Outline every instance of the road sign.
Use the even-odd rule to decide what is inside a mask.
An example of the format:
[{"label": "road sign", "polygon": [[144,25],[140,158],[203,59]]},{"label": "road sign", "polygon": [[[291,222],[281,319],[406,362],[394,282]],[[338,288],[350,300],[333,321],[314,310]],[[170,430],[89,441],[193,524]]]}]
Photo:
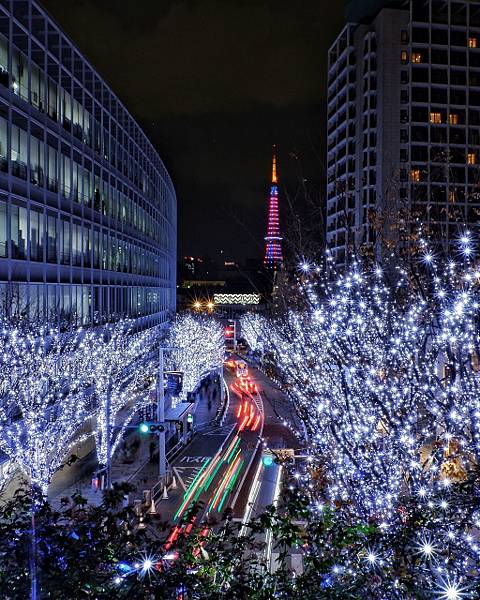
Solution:
[{"label": "road sign", "polygon": [[177,371],[164,371],[164,386],[171,395],[176,396],[180,394],[183,388],[183,372]]}]

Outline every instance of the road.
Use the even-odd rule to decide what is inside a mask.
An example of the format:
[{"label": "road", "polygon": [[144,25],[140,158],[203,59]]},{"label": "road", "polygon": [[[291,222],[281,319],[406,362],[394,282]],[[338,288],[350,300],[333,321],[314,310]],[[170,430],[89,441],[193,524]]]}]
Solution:
[{"label": "road", "polygon": [[[233,371],[226,370],[226,380],[230,395],[229,409],[223,426],[208,428],[196,436],[194,440],[174,462],[173,471],[178,484],[176,489],[170,490],[168,499],[159,499],[155,506],[162,519],[174,523],[166,547],[167,551],[181,533],[192,529],[193,521],[186,519],[190,507],[196,505],[195,523],[204,523],[205,531],[219,522],[225,510],[230,509],[233,517],[243,522],[258,515],[270,504],[274,503],[280,495],[282,480],[282,468],[274,462],[267,467],[262,459],[268,452],[265,445],[276,448],[291,448],[297,445],[295,438],[283,422],[290,412],[290,405],[278,388],[256,368],[251,367],[249,373],[251,384],[242,384]],[[268,533],[264,539],[266,558],[270,563],[272,559],[272,536]]]}]

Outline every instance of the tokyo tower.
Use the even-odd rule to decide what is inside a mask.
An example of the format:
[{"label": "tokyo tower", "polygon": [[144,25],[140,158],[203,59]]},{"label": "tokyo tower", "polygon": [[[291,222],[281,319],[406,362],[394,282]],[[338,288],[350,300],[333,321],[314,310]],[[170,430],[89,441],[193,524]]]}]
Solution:
[{"label": "tokyo tower", "polygon": [[276,164],[275,145],[273,149],[272,174],[272,178],[270,192],[268,217],[267,234],[265,237],[265,247],[264,264],[267,269],[275,271],[279,270],[283,264],[283,258],[280,231],[279,218],[278,195]]}]

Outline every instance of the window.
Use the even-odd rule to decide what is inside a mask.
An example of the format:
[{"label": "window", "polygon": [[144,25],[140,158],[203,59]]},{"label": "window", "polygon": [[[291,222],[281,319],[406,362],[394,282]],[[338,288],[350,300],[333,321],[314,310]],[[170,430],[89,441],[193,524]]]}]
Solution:
[{"label": "window", "polygon": [[30,229],[30,260],[35,261],[43,261],[43,245],[44,241],[43,222],[44,224],[43,214],[35,210],[31,209],[29,213]]},{"label": "window", "polygon": [[422,61],[422,57],[421,53],[415,52],[413,54],[412,52],[411,61],[413,63],[421,63]]},{"label": "window", "polygon": [[467,162],[469,165],[473,165],[477,163],[476,153],[468,153],[467,156]]},{"label": "window", "polygon": [[12,258],[22,259],[26,259],[27,255],[27,238],[28,234],[27,219],[27,212],[25,208],[12,205],[11,210],[11,254]]},{"label": "window", "polygon": [[468,47],[471,48],[477,48],[477,38],[475,37],[471,37],[469,38],[468,39]]},{"label": "window", "polygon": [[456,191],[454,190],[449,190],[448,195],[448,199],[449,203],[456,203]]},{"label": "window", "polygon": [[404,50],[402,50],[401,53],[401,63],[403,64],[407,64],[408,62],[408,52]]},{"label": "window", "polygon": [[412,169],[410,172],[410,180],[413,182],[419,182],[421,179],[421,174],[419,169]]},{"label": "window", "polygon": [[409,40],[408,31],[406,30],[402,30],[401,33],[401,43],[403,44],[407,44]]},{"label": "window", "polygon": [[5,202],[0,202],[0,256],[3,257],[7,256],[7,206]]},{"label": "window", "polygon": [[56,246],[57,234],[56,217],[53,215],[48,215],[47,220],[47,255],[46,257],[48,262],[55,263],[57,262],[57,251]]},{"label": "window", "polygon": [[449,123],[452,125],[458,125],[458,114],[454,113],[450,113],[449,116]]},{"label": "window", "polygon": [[431,112],[430,115],[430,123],[439,124],[443,123],[442,122],[442,118],[441,113],[437,112]]}]

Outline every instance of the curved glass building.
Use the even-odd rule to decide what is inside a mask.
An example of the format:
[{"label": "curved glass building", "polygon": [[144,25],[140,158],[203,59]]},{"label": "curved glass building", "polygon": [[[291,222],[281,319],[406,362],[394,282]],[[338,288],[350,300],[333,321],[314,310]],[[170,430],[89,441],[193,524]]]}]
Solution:
[{"label": "curved glass building", "polygon": [[154,148],[127,110],[94,69],[38,3],[31,0],[0,0],[0,302],[2,311],[35,319],[78,324],[98,323],[123,317],[141,318],[153,323],[164,321],[168,312],[175,309],[176,275],[176,196],[170,177]]}]

